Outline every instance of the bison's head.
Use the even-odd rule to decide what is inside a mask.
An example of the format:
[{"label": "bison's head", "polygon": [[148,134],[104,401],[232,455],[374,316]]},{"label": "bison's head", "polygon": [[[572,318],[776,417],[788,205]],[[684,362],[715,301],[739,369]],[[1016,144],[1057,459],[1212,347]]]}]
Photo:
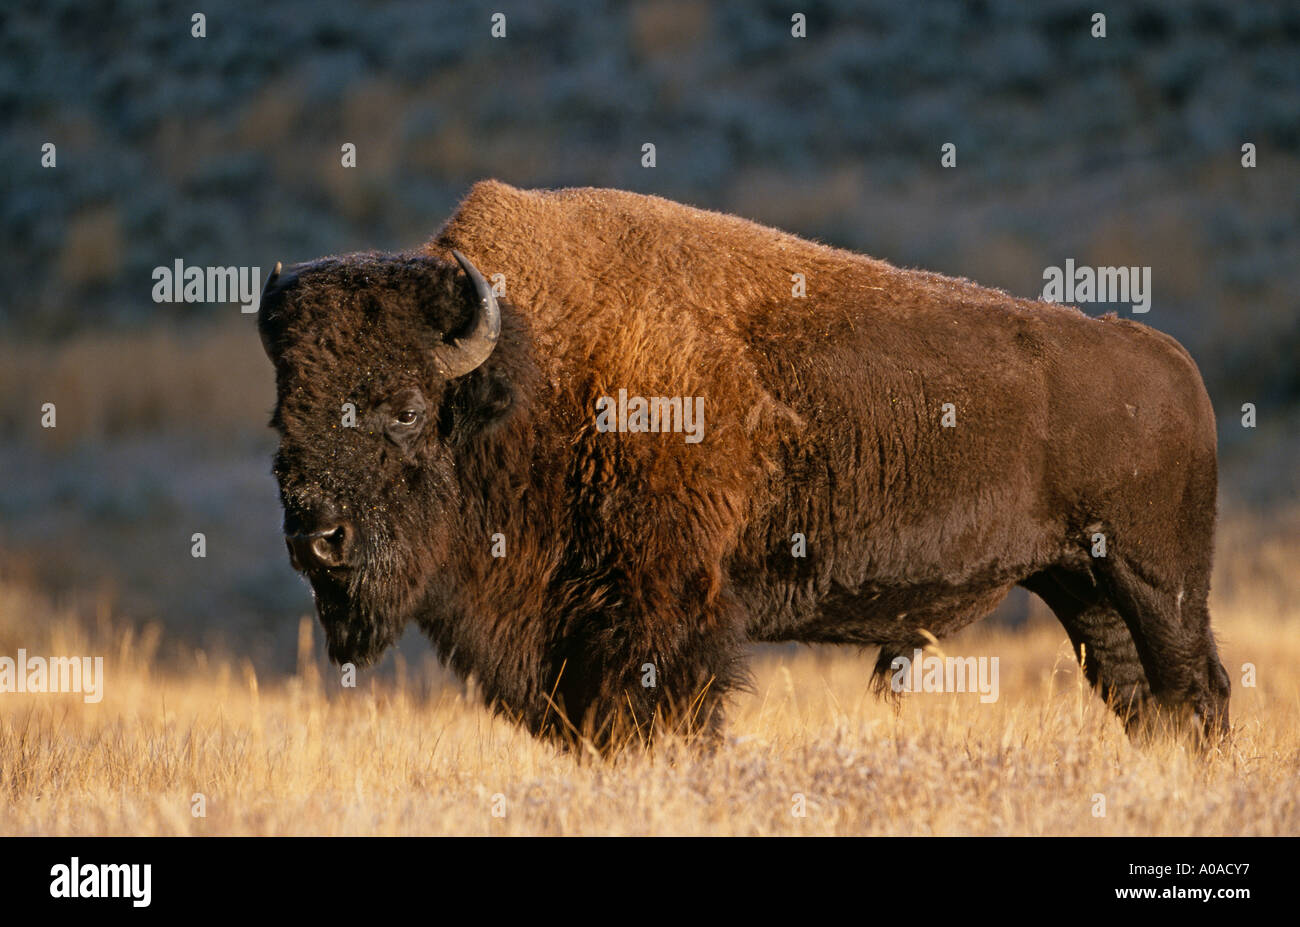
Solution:
[{"label": "bison's head", "polygon": [[393,642],[429,594],[429,579],[445,568],[454,533],[462,518],[461,494],[456,477],[456,452],[472,417],[502,411],[510,399],[485,364],[497,344],[501,312],[490,288],[469,260],[455,252],[463,274],[453,264],[425,256],[368,254],[331,258],[271,273],[261,301],[257,327],[277,373],[277,402],[272,423],[282,437],[274,464],[284,510],[283,528],[292,564],[310,580],[333,661],[366,664]]}]

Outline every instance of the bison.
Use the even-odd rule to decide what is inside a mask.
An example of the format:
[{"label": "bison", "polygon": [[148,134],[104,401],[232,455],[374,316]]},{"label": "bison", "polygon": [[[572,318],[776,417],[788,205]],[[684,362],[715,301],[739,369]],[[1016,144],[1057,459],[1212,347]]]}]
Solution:
[{"label": "bison", "polygon": [[[1216,433],[1212,406],[1192,358],[1172,337],[1125,319],[1101,317],[825,246],[735,217],[614,189],[527,191],[492,181],[478,183],[437,235],[420,251],[328,257],[273,273],[261,299],[258,328],[277,375],[275,466],[291,563],[309,579],[333,661],[368,664],[415,621],[455,672],[475,678],[488,703],[538,734],[605,748],[664,730],[716,734],[728,693],[745,684],[747,642],[818,642],[880,647],[874,682],[883,688],[895,657],[984,617],[1017,584],[1041,596],[1062,623],[1091,683],[1134,732],[1171,718],[1211,738],[1227,730],[1230,683],[1217,654],[1207,607],[1216,505]],[[679,426],[691,409],[700,413],[695,440]]]}]

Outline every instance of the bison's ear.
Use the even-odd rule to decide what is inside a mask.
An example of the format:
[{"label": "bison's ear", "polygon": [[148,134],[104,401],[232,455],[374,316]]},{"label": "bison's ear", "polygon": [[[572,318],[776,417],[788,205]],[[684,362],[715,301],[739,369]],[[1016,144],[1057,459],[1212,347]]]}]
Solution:
[{"label": "bison's ear", "polygon": [[291,271],[282,275],[282,264],[277,262],[267,280],[260,299],[257,324],[261,340],[268,357],[274,362],[278,356],[280,349],[280,338],[284,329],[288,307],[284,298],[285,291],[296,281],[297,275]]},{"label": "bison's ear", "polygon": [[481,376],[466,378],[453,383],[449,401],[443,404],[439,420],[439,434],[444,439],[449,439],[455,432],[475,433],[500,421],[516,402],[516,392],[512,383],[503,369],[486,369]]}]

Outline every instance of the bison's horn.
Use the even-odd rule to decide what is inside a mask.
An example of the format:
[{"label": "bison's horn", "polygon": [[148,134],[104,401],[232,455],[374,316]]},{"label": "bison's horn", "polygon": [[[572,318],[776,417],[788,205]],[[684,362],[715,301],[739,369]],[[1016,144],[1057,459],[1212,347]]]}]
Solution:
[{"label": "bison's horn", "polygon": [[452,250],[453,255],[474,286],[477,302],[473,316],[465,328],[465,333],[463,337],[453,339],[434,349],[433,353],[434,361],[444,378],[451,379],[464,375],[477,368],[486,361],[495,347],[500,333],[500,312],[495,295],[475,266],[460,251]]},{"label": "bison's horn", "polygon": [[[277,262],[267,279],[259,303],[259,307],[265,303],[267,295],[275,289],[282,269],[282,262]],[[267,327],[264,322],[259,321],[258,329],[264,349],[268,356],[273,359],[274,355]]]}]

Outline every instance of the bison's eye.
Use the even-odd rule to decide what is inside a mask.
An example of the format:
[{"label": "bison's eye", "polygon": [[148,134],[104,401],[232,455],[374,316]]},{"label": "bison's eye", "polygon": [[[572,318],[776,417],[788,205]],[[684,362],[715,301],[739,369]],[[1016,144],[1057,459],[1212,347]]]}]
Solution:
[{"label": "bison's eye", "polygon": [[393,396],[379,411],[386,435],[389,440],[408,453],[412,450],[422,431],[426,420],[427,404],[422,395],[416,389],[407,389]]}]

